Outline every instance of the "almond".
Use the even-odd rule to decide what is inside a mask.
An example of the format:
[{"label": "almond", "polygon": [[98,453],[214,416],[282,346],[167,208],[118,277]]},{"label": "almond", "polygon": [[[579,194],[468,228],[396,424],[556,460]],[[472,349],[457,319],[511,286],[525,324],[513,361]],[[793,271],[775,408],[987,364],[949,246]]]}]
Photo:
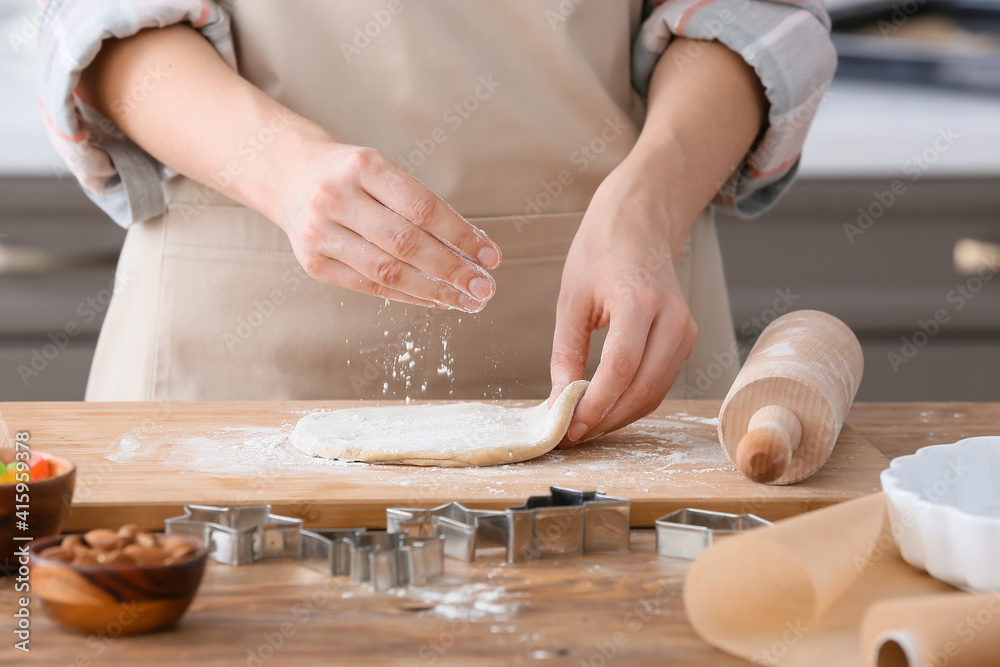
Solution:
[{"label": "almond", "polygon": [[163,565],[172,565],[186,560],[191,557],[191,553],[185,553],[173,552],[167,556],[167,557],[164,561]]},{"label": "almond", "polygon": [[158,546],[155,536],[149,533],[141,532],[135,535],[135,543],[140,546],[151,549],[159,547]]},{"label": "almond", "polygon": [[131,523],[121,526],[117,532],[120,542],[120,546],[124,546],[133,543],[137,534],[143,532],[141,526],[135,523]]},{"label": "almond", "polygon": [[49,559],[62,562],[72,562],[74,558],[74,554],[72,550],[66,549],[60,545],[50,547],[40,552],[39,555],[43,558]]},{"label": "almond", "polygon": [[91,547],[103,551],[109,551],[115,549],[118,545],[119,538],[115,531],[104,529],[95,529],[87,532],[84,536],[84,541]]},{"label": "almond", "polygon": [[78,566],[90,566],[99,565],[100,562],[94,552],[89,550],[78,550],[71,564]]},{"label": "almond", "polygon": [[115,550],[104,552],[100,552],[96,553],[97,558],[100,563],[104,564],[108,564],[110,560],[122,553],[120,550],[116,549]]},{"label": "almond", "polygon": [[189,539],[179,535],[166,535],[160,539],[159,546],[168,552],[173,552],[178,549],[186,547],[192,548]]},{"label": "almond", "polygon": [[133,558],[136,563],[141,566],[151,566],[162,565],[165,559],[165,554],[161,549],[145,547],[138,544],[124,546],[123,553]]},{"label": "almond", "polygon": [[77,546],[82,546],[82,540],[80,536],[75,534],[70,534],[63,539],[60,546],[64,549],[73,552]]},{"label": "almond", "polygon": [[177,548],[169,552],[169,558],[174,559],[174,561],[183,560],[191,556],[195,553],[195,549],[189,544]]},{"label": "almond", "polygon": [[117,550],[104,555],[104,560],[102,561],[105,565],[118,566],[127,566],[136,564],[136,560],[131,556],[120,551]]}]

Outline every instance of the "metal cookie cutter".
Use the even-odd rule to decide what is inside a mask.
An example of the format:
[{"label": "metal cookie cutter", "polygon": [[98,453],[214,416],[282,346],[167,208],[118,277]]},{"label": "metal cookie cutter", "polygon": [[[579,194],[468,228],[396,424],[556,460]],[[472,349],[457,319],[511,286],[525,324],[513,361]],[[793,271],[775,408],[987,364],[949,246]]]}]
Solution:
[{"label": "metal cookie cutter", "polygon": [[236,507],[220,507],[188,505],[184,507],[185,515],[165,520],[165,533],[193,537],[203,541],[208,549],[209,557],[221,563],[234,566],[245,565],[264,558],[301,557],[301,540],[299,533],[303,525],[302,520],[270,514],[271,505]]},{"label": "metal cookie cutter", "polygon": [[659,556],[694,560],[714,542],[715,538],[773,524],[753,514],[744,514],[740,515],[686,508],[677,511],[655,520],[657,552]]},{"label": "metal cookie cutter", "polygon": [[349,576],[352,584],[371,583],[377,592],[408,584],[420,585],[443,573],[444,564],[445,538],[442,534],[412,537],[402,533],[374,532],[369,533],[363,529],[301,530],[303,565],[326,575]]},{"label": "metal cookie cutter", "polygon": [[467,561],[475,560],[477,549],[503,547],[507,545],[507,513],[498,511],[468,509],[459,503],[452,502],[433,508],[390,508],[386,509],[387,532],[405,534],[412,537],[424,537],[440,534],[444,536],[444,552],[446,556]]},{"label": "metal cookie cutter", "polygon": [[531,496],[523,506],[509,508],[506,512],[508,526],[507,559],[510,563],[530,561],[543,558],[580,556],[584,554],[607,553],[625,553],[629,552],[630,500],[611,497],[596,491],[583,492],[557,487],[550,487],[550,496]]}]

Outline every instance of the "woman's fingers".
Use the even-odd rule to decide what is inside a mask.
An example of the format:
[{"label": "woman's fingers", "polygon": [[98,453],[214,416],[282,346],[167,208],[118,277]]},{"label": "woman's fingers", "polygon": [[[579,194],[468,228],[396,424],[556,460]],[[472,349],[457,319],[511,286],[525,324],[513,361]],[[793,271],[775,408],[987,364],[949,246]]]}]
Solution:
[{"label": "woman's fingers", "polygon": [[426,307],[442,308],[447,306],[428,300],[419,298],[398,290],[388,287],[369,279],[351,267],[338,260],[323,256],[316,264],[311,275],[322,282],[343,287],[367,294],[395,301]]},{"label": "woman's fingers", "polygon": [[689,317],[672,319],[669,313],[660,315],[652,324],[640,364],[630,385],[606,414],[583,438],[592,438],[625,426],[655,410],[674,382],[686,360],[690,355],[697,333],[697,328]]},{"label": "woman's fingers", "polygon": [[[287,201],[280,216],[296,255],[306,272],[318,280],[335,284],[358,283],[358,275],[367,281],[362,291],[410,302],[415,300],[477,313],[495,293],[496,285],[488,270],[500,263],[499,249],[479,230],[473,227],[426,187],[374,149],[341,144],[327,140],[307,144],[303,161],[313,169],[293,170],[300,175],[292,189],[298,194]],[[329,257],[356,272],[348,280],[341,269],[327,263]],[[399,299],[400,294],[408,295],[412,299]]]},{"label": "woman's fingers", "polygon": [[552,388],[549,399],[550,406],[568,385],[575,381],[584,379],[592,330],[588,309],[582,304],[565,303],[560,302],[558,306],[550,365]]},{"label": "woman's fingers", "polygon": [[425,186],[393,162],[376,151],[362,149],[356,158],[360,163],[358,173],[360,185],[368,194],[387,208],[485,268],[495,268],[501,261],[500,249],[481,231],[467,221]]},{"label": "woman's fingers", "polygon": [[[427,275],[402,259],[383,250],[379,245],[368,240],[348,228],[334,225],[329,228],[319,250],[322,254],[347,266],[381,289],[404,294],[443,307],[455,308],[470,312],[477,312],[484,307],[486,299],[475,299],[447,282]],[[453,255],[453,259],[459,259],[453,252],[438,244],[439,251]],[[421,235],[425,233],[403,221]],[[398,218],[389,211],[385,213]]]},{"label": "woman's fingers", "polygon": [[[417,271],[425,284],[412,293],[421,297],[439,290],[442,282],[468,295],[478,302],[484,303],[492,297],[495,291],[495,282],[488,272],[474,262],[460,254],[425,230],[373,200],[369,199],[367,203],[359,206],[355,215],[340,221],[343,226],[369,241],[391,257]],[[370,278],[381,282],[377,276],[366,274]]]},{"label": "woman's fingers", "polygon": [[601,361],[591,383],[576,410],[568,435],[569,440],[577,442],[602,421],[610,410],[633,382],[644,354],[654,314],[648,310],[630,307],[612,314],[608,334],[603,348]]}]

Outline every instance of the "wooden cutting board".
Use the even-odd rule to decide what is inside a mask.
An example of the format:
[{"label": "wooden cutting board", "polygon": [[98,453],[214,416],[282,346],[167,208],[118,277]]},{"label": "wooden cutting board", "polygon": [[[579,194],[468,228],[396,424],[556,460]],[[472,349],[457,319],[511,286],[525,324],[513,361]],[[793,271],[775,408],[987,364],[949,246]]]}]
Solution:
[{"label": "wooden cutting board", "polygon": [[744,478],[727,462],[716,437],[719,401],[666,401],[654,414],[619,432],[567,451],[557,450],[529,462],[485,468],[424,468],[326,461],[301,454],[288,443],[288,436],[298,419],[310,410],[357,407],[356,401],[315,402],[89,403],[0,403],[0,447],[8,447],[15,432],[28,430],[33,448],[65,456],[78,463],[77,488],[67,530],[114,527],[130,521],[161,529],[163,519],[181,514],[183,504],[238,505],[270,503],[276,513],[303,518],[311,526],[352,526],[383,527],[385,507],[433,506],[454,500],[475,508],[501,509],[521,504],[530,495],[546,494],[552,484],[580,490],[598,490],[632,500],[632,526],[651,526],[656,518],[682,506],[754,514],[771,519],[782,518],[880,490],[879,473],[889,461],[848,425],[844,429],[828,463],[814,476],[795,485],[779,487],[755,484]]}]

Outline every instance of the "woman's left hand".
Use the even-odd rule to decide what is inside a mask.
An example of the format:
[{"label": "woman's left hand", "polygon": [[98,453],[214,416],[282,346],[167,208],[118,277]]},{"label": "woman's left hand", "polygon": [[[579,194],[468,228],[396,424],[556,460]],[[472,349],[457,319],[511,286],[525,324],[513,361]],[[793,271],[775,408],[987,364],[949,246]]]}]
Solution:
[{"label": "woman's left hand", "polygon": [[674,267],[692,224],[748,152],[766,117],[767,104],[762,84],[741,57],[720,42],[674,37],[653,71],[644,128],[627,158],[607,176],[595,193],[567,256],[558,304],[551,364],[552,385],[551,403],[571,381],[583,379],[592,332],[609,327],[598,370],[576,410],[564,447],[622,427],[652,412],[663,399],[692,350],[698,332],[679,285]]},{"label": "woman's left hand", "polygon": [[618,429],[652,412],[664,398],[692,349],[698,331],[675,275],[673,262],[679,254],[690,225],[670,220],[665,184],[650,177],[651,164],[634,152],[607,177],[595,194],[571,246],[562,276],[551,362],[552,402],[570,382],[583,379],[592,332],[609,327],[601,359],[591,384],[577,408],[564,447]]}]

